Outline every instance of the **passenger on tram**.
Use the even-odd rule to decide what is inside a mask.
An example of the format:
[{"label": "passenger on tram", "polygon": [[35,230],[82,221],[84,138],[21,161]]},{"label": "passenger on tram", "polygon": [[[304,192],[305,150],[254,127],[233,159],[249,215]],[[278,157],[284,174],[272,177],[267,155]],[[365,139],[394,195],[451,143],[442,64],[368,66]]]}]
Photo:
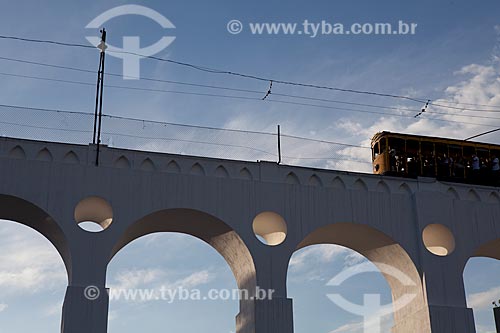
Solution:
[{"label": "passenger on tram", "polygon": [[472,170],[472,176],[473,180],[477,181],[479,179],[480,169],[480,161],[479,157],[475,154],[474,155],[473,153],[471,162]]},{"label": "passenger on tram", "polygon": [[492,155],[491,160],[492,158],[491,168],[491,172],[494,185],[498,186],[499,184],[500,165],[498,157],[497,157],[494,155]]}]

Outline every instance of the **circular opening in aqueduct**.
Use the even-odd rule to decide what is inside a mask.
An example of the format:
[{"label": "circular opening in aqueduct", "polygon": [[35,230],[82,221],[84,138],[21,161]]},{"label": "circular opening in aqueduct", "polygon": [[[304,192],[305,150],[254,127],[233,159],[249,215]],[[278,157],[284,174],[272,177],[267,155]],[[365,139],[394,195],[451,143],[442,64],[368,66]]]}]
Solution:
[{"label": "circular opening in aqueduct", "polygon": [[272,212],[263,212],[258,214],[253,221],[253,230],[257,238],[263,243],[270,246],[276,246],[284,242],[286,238],[287,234],[287,226],[285,221],[279,214]]},{"label": "circular opening in aqueduct", "polygon": [[75,208],[74,215],[75,220],[82,229],[89,232],[99,232],[104,230],[109,227],[113,220],[113,210],[110,204],[105,200],[99,197],[91,196],[80,201]]},{"label": "circular opening in aqueduct", "polygon": [[428,251],[438,256],[445,256],[449,255],[454,251],[455,247],[455,239],[452,233],[446,226],[439,224],[430,224],[424,228],[422,236],[423,236],[423,241]]}]

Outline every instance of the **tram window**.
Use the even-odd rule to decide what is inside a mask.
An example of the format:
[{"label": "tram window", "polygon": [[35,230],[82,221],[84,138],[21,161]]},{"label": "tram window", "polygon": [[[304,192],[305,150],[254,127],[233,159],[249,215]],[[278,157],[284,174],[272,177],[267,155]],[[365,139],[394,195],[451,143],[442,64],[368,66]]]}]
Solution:
[{"label": "tram window", "polygon": [[407,140],[406,143],[406,154],[408,174],[409,176],[414,177],[418,176],[420,167],[419,149],[419,142],[415,140]]},{"label": "tram window", "polygon": [[380,154],[384,154],[382,153],[386,152],[386,140],[387,139],[383,138],[379,141],[380,147]]},{"label": "tram window", "polygon": [[491,150],[490,153],[490,166],[492,169],[490,170],[494,171],[494,177],[497,179],[494,179],[498,186],[500,184],[498,181],[498,171],[495,170],[497,169],[493,169],[494,165],[498,165],[498,162],[495,161],[496,158],[498,160],[500,157],[500,151],[498,150]]},{"label": "tram window", "polygon": [[481,169],[486,169],[488,166],[490,162],[490,160],[489,162],[490,156],[489,149],[481,148],[477,148],[477,156],[479,157],[480,161],[480,165]]},{"label": "tram window", "polygon": [[472,155],[476,155],[476,151],[475,147],[471,146],[464,146],[463,151],[463,156],[465,160],[468,167],[470,167],[470,164],[472,159]]},{"label": "tram window", "polygon": [[398,152],[400,152],[404,151],[405,147],[405,140],[397,138],[389,138],[389,145],[390,149],[394,149]]},{"label": "tram window", "polygon": [[455,161],[456,161],[462,157],[462,147],[454,145],[450,145],[449,148],[449,154],[451,158]]},{"label": "tram window", "polygon": [[375,158],[380,154],[379,147],[379,142],[377,142],[373,147],[373,158]]},{"label": "tram window", "polygon": [[449,154],[451,165],[451,176],[453,177],[464,178],[465,176],[464,169],[465,171],[465,162],[463,158],[462,148],[463,147],[454,145],[450,145],[449,148]]},{"label": "tram window", "polygon": [[422,142],[421,146],[422,148],[422,155],[426,156],[424,155],[434,156],[434,144],[431,142]]},{"label": "tram window", "polygon": [[443,158],[448,156],[448,146],[445,144],[440,143],[436,143],[435,146],[435,155],[438,160],[441,161]]},{"label": "tram window", "polygon": [[493,161],[493,156],[497,158],[500,158],[500,150],[491,150],[490,153],[491,158]]},{"label": "tram window", "polygon": [[464,146],[463,149],[463,157],[465,165],[465,168],[466,178],[470,178],[472,174],[472,155],[476,155],[476,150],[474,146]]},{"label": "tram window", "polygon": [[448,150],[448,145],[440,143],[436,143],[435,148],[435,153],[438,172],[438,176],[443,177],[449,177],[450,175],[450,162]]},{"label": "tram window", "polygon": [[435,167],[434,148],[434,144],[431,142],[421,142],[421,155],[423,170],[423,175],[429,177],[434,177],[435,175]]},{"label": "tram window", "polygon": [[390,163],[391,171],[400,172],[405,172],[406,159],[405,154],[405,140],[397,138],[389,138],[389,145]]},{"label": "tram window", "polygon": [[407,154],[417,155],[419,151],[419,142],[415,140],[407,140],[406,143],[406,150]]}]

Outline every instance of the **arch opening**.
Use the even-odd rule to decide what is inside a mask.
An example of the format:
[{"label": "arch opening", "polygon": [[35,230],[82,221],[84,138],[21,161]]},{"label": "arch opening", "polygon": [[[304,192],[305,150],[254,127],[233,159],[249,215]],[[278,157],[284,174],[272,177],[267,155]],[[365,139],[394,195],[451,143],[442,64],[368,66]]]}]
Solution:
[{"label": "arch opening", "polygon": [[21,222],[3,219],[5,215],[0,214],[0,287],[1,291],[0,306],[1,328],[7,332],[47,332],[58,331],[61,325],[62,305],[68,283],[68,274],[64,263],[58,251],[50,241],[39,232]]},{"label": "arch opening", "polygon": [[[205,256],[207,252],[215,252],[225,260],[223,267],[229,267],[232,273],[232,281],[224,287],[234,292],[230,284],[236,282],[237,290],[243,290],[250,298],[256,291],[256,274],[253,259],[248,249],[243,241],[231,227],[218,218],[203,212],[191,209],[179,208],[162,210],[148,215],[133,223],[124,233],[111,252],[110,260],[118,253],[128,249],[123,249],[127,244],[141,242],[143,238],[162,237],[167,233],[170,235],[174,233],[188,239],[187,243],[192,243],[192,237],[196,238],[196,244],[204,244],[205,250],[201,251],[199,255],[195,256],[193,260],[198,260]],[[236,332],[246,332],[253,329],[255,314],[252,300],[239,299],[239,313],[236,318]],[[188,254],[191,250],[186,248],[179,253]],[[212,249],[207,251],[207,246]],[[162,250],[163,254],[168,252]]]},{"label": "arch opening", "polygon": [[467,302],[467,307],[473,309],[474,320],[477,332],[490,331],[495,332],[495,325],[493,311],[493,307],[500,305],[500,286],[497,278],[500,273],[500,238],[496,238],[493,232],[486,239],[482,239],[479,244],[473,251],[464,266],[462,275],[465,295]]},{"label": "arch opening", "polygon": [[0,219],[18,223],[28,227],[36,231],[43,236],[52,244],[59,254],[64,263],[69,281],[71,281],[72,275],[71,255],[68,242],[66,236],[60,227],[50,215],[38,206],[24,199],[9,195],[0,194]]},{"label": "arch opening", "polygon": [[[407,332],[409,326],[417,332],[430,332],[430,322],[429,313],[424,294],[421,276],[412,259],[400,245],[384,233],[366,225],[351,223],[335,223],[318,228],[307,236],[296,248],[296,253],[321,246],[331,246],[327,253],[341,253],[345,259],[355,259],[355,264],[359,263],[361,267],[337,267],[341,272],[328,278],[332,280],[323,281],[323,285],[326,295],[330,292],[333,280],[333,286],[339,286],[338,282],[347,282],[347,280],[358,278],[364,272],[376,272],[383,277],[389,288],[392,299],[392,308],[390,302],[385,306],[393,316],[394,325],[390,331],[395,332]],[[356,306],[348,305],[355,302],[347,302],[341,299],[341,309],[352,314]],[[289,274],[294,263],[294,255],[289,266]],[[362,326],[367,323],[366,318],[357,324]],[[363,300],[358,300],[357,305],[364,305]],[[335,265],[327,262],[323,266]],[[334,331],[335,327],[329,327],[329,331]],[[383,326],[381,331],[387,331]],[[369,279],[366,284],[370,285]],[[383,282],[380,287],[383,289]],[[387,320],[382,322],[387,324]],[[340,329],[340,325],[335,329]]]},{"label": "arch opening", "polygon": [[493,310],[494,307],[499,305],[500,301],[500,286],[498,282],[498,277],[500,274],[500,261],[498,258],[486,257],[472,257],[467,262],[464,269],[463,276],[464,286],[467,303],[467,307],[473,309],[474,321],[477,332],[496,332]]},{"label": "arch opening", "polygon": [[[362,332],[366,319],[367,328],[366,332],[390,332],[394,321],[391,305],[392,303],[390,287],[383,275],[377,267],[361,254],[353,250],[343,246],[331,244],[315,244],[301,248],[294,253],[290,261],[289,270],[287,281],[288,296],[294,300],[294,332],[298,333],[319,332]],[[354,311],[350,311],[359,306],[365,307],[365,295],[377,295],[380,308],[384,307],[390,310],[374,316],[376,309],[370,314],[366,314],[365,318]],[[376,319],[379,319],[380,326],[376,327]]]}]

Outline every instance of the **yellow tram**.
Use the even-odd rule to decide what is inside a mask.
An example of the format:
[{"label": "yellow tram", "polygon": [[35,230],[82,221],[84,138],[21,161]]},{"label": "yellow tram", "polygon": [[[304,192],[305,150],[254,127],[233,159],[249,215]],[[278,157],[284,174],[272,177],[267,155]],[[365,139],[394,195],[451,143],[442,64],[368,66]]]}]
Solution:
[{"label": "yellow tram", "polygon": [[374,135],[371,142],[372,153],[373,171],[376,174],[410,177],[432,177],[444,180],[460,182],[468,182],[487,185],[498,185],[500,145],[497,145],[436,137],[421,136],[387,132],[383,131]]}]

